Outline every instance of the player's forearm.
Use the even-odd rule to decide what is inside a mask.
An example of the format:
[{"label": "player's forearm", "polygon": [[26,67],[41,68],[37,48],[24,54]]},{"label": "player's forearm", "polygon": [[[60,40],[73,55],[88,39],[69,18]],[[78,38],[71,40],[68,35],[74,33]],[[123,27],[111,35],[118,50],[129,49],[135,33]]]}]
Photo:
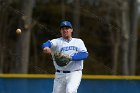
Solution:
[{"label": "player's forearm", "polygon": [[84,60],[88,57],[88,53],[86,52],[81,52],[74,54],[72,57],[72,61],[77,61]]},{"label": "player's forearm", "polygon": [[48,39],[48,41],[42,44],[42,48],[44,49],[45,47],[49,47],[49,49],[52,45],[50,41]]}]

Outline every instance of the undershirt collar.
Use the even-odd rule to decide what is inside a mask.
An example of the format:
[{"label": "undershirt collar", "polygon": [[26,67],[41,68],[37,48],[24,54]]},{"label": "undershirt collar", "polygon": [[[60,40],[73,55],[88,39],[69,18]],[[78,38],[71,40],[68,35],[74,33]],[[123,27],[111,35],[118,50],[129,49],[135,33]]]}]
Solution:
[{"label": "undershirt collar", "polygon": [[65,39],[62,37],[63,40],[69,43],[72,39],[72,38],[68,40],[69,39]]}]

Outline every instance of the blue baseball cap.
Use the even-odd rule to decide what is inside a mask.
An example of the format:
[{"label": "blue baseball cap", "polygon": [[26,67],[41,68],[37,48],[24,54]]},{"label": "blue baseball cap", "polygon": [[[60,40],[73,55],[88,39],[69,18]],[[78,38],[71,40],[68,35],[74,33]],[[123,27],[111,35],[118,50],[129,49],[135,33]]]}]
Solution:
[{"label": "blue baseball cap", "polygon": [[60,28],[64,27],[68,27],[72,28],[72,26],[71,22],[67,21],[62,21],[60,24]]}]

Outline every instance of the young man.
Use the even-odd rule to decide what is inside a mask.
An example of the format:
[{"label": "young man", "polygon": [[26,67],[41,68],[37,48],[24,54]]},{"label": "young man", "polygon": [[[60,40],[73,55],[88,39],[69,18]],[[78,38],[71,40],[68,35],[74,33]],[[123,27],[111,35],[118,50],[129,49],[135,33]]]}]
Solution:
[{"label": "young man", "polygon": [[[79,86],[81,81],[83,65],[83,61],[88,57],[88,53],[83,41],[80,39],[76,38],[72,38],[72,34],[73,30],[72,25],[69,21],[64,21],[60,23],[60,32],[62,37],[50,40],[49,40],[42,45],[43,51],[44,53],[51,54],[53,59],[53,61],[56,71],[55,76],[53,89],[53,93],[77,93],[77,90]],[[56,52],[60,52],[66,54],[70,61],[67,65],[63,66],[58,65],[55,59],[54,55]]]}]

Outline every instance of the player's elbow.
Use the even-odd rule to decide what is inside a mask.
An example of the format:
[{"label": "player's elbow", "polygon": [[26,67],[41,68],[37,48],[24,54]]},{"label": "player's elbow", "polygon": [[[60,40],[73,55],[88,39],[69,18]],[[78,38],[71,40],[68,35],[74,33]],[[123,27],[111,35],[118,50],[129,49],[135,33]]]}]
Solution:
[{"label": "player's elbow", "polygon": [[87,59],[89,54],[87,53],[89,52],[84,52],[83,55],[83,60]]}]

